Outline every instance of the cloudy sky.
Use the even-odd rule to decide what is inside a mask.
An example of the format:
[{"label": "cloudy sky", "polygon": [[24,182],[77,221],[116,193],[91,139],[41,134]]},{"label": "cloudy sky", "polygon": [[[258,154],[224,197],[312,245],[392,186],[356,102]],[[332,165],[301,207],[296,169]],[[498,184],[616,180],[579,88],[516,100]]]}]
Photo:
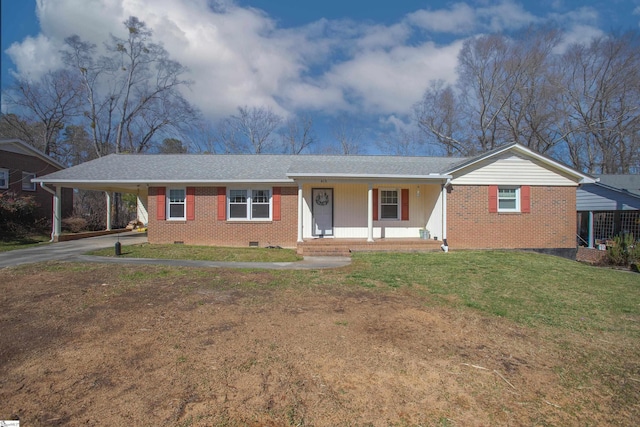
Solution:
[{"label": "cloudy sky", "polygon": [[10,82],[14,73],[37,75],[61,64],[58,52],[65,37],[74,34],[100,45],[112,34],[124,37],[122,21],[135,15],[153,29],[155,39],[162,42],[172,57],[188,67],[194,84],[186,95],[212,122],[233,113],[238,106],[265,106],[284,116],[302,113],[312,114],[320,129],[340,117],[358,118],[360,126],[368,130],[366,138],[375,139],[377,133],[408,123],[412,105],[419,100],[429,81],[433,79],[455,80],[457,52],[465,39],[482,33],[515,31],[531,24],[552,23],[564,29],[566,42],[580,41],[601,33],[638,28],[640,20],[640,0],[538,0],[534,1],[494,0],[443,1],[333,0],[313,1],[284,0],[2,0],[2,87]]}]

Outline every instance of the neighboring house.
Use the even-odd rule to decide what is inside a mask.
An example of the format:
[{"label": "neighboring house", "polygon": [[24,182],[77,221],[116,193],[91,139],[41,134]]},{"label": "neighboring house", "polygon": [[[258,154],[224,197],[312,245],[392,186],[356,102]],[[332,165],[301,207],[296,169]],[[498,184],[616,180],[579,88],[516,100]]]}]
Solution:
[{"label": "neighboring house", "polygon": [[579,244],[592,248],[611,239],[615,236],[622,233],[632,233],[636,238],[640,238],[640,175],[599,175],[599,182],[582,185],[578,188],[577,195],[578,228],[580,240]]},{"label": "neighboring house", "polygon": [[421,230],[428,229],[432,238],[447,242],[453,248],[575,248],[576,186],[596,180],[518,144],[514,143],[473,158],[373,156],[281,155],[111,155],[36,179],[50,186],[79,188],[136,194],[148,213],[148,236],[150,243],[173,243],[244,246],[252,244],[293,247],[302,242],[317,238],[354,239],[370,242],[380,240],[419,238]]},{"label": "neighboring house", "polygon": [[[35,148],[20,140],[14,139],[0,140],[0,193],[12,192],[33,197],[38,206],[38,216],[42,218],[51,218],[53,210],[51,194],[31,180],[35,178],[65,169],[63,165]],[[63,217],[71,215],[73,208],[73,189],[66,189],[62,194],[60,212]]]}]

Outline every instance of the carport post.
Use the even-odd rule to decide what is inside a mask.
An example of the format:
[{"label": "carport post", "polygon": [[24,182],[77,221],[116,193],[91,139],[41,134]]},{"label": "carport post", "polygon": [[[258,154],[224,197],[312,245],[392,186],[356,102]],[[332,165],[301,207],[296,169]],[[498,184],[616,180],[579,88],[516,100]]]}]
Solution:
[{"label": "carport post", "polygon": [[52,239],[56,242],[61,233],[61,187],[57,185],[53,199],[53,232]]},{"label": "carport post", "polygon": [[57,186],[55,191],[48,187],[42,182],[40,182],[40,186],[46,191],[53,195],[52,208],[52,225],[51,242],[57,242],[61,232],[61,187]]},{"label": "carport post", "polygon": [[112,204],[112,193],[110,192],[105,192],[106,196],[106,203],[107,207],[106,212],[106,231],[110,231],[112,226],[111,222],[112,214],[111,208]]}]

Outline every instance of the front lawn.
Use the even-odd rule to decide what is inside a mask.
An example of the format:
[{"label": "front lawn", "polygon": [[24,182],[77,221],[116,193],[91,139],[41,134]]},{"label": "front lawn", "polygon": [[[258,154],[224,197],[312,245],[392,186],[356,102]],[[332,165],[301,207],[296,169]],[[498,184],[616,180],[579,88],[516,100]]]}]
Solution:
[{"label": "front lawn", "polygon": [[[418,254],[354,254],[351,266],[322,270],[275,270],[177,267],[53,262],[0,269],[0,293],[3,297],[0,342],[0,420],[15,416],[27,424],[178,426],[248,425],[461,426],[497,425],[566,426],[636,425],[640,414],[640,274],[589,266],[551,256],[519,252],[460,252]],[[154,257],[166,256],[172,245]]]},{"label": "front lawn", "polygon": [[[180,245],[181,244],[146,244],[121,246],[122,257],[129,258],[185,259],[189,260],[212,261],[241,262],[289,262],[301,260],[303,258],[296,255],[295,250],[275,248],[248,248]],[[90,252],[89,255],[104,256],[115,256],[113,247]]]}]

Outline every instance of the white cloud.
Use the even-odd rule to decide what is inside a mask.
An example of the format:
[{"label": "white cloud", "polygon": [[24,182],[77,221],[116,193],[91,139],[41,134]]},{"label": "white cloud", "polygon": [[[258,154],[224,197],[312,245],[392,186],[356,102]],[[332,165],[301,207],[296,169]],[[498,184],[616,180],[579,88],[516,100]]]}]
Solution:
[{"label": "white cloud", "polygon": [[459,34],[470,34],[476,31],[484,31],[497,32],[521,28],[535,22],[538,18],[524,9],[522,5],[511,0],[503,0],[493,4],[489,4],[478,7],[473,7],[466,3],[454,3],[449,9],[429,10],[420,10],[406,16],[408,22],[425,30],[438,33]]},{"label": "white cloud", "polygon": [[41,34],[36,37],[27,37],[20,43],[14,43],[5,51],[12,59],[16,67],[15,74],[30,78],[37,79],[48,71],[58,68],[62,65],[59,53],[58,53],[62,45],[57,40],[53,40]]},{"label": "white cloud", "polygon": [[417,46],[398,46],[389,50],[368,50],[357,55],[352,59],[336,65],[325,77],[330,86],[340,87],[351,98],[361,102],[364,112],[388,114],[395,112],[408,113],[414,103],[418,101],[431,79],[442,79],[451,82],[455,79],[455,69],[457,61],[457,55],[461,46],[460,41],[446,47],[439,47],[430,42]]},{"label": "white cloud", "polygon": [[464,3],[454,3],[449,10],[442,9],[440,10],[420,10],[410,14],[407,17],[407,21],[413,25],[417,26],[426,30],[435,32],[457,34],[464,34],[473,31],[476,27],[476,11],[471,7]]},{"label": "white cloud", "polygon": [[[454,80],[458,54],[462,39],[441,46],[425,39],[425,31],[455,35],[517,29],[542,19],[531,14],[513,0],[487,1],[480,4],[459,2],[442,9],[417,11],[390,25],[321,19],[304,26],[286,29],[278,27],[277,22],[260,10],[239,6],[231,0],[36,0],[42,34],[14,44],[7,50],[20,73],[38,74],[60,65],[59,52],[65,37],[75,34],[100,46],[113,34],[125,37],[123,22],[133,14],[154,30],[154,40],[161,42],[172,57],[190,69],[189,77],[196,83],[184,93],[211,121],[235,113],[237,105],[264,106],[284,115],[297,110],[380,114],[401,116],[409,112],[431,79]],[[545,19],[565,22],[569,31],[566,42],[596,35],[594,9],[582,8],[567,15],[548,15]]]}]

